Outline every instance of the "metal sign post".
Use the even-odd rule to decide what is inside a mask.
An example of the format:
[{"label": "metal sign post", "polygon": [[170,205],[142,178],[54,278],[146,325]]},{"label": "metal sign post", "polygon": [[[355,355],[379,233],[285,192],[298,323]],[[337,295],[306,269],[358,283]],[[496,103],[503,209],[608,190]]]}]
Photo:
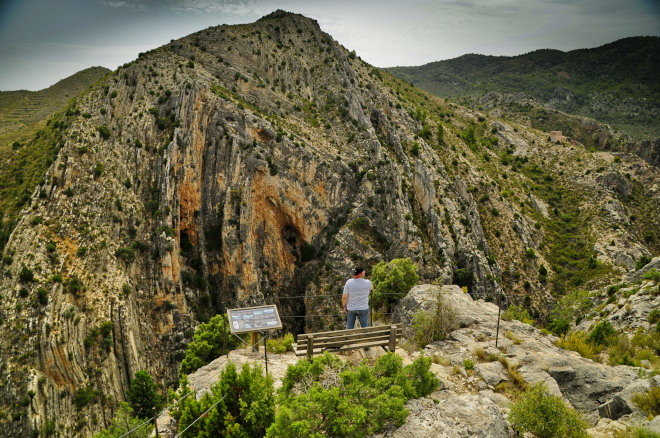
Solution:
[{"label": "metal sign post", "polygon": [[[266,375],[268,372],[267,343],[269,330],[275,330],[283,328],[276,305],[265,305],[256,307],[232,309],[226,309],[232,335],[236,336],[239,340],[247,345],[255,352],[259,353],[258,346],[259,342],[264,341],[264,354]],[[251,345],[244,341],[239,335],[251,332],[252,338]],[[262,335],[261,339],[257,339],[257,333]]]},{"label": "metal sign post", "polygon": [[502,291],[500,291],[498,302],[498,316],[497,325],[496,342],[495,346],[497,349],[498,343],[499,335],[499,331],[500,321],[501,309]]}]

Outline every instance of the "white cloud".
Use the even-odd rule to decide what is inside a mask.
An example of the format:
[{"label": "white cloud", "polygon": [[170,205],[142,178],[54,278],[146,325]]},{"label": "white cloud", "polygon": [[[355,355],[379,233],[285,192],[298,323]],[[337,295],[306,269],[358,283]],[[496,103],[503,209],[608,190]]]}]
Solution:
[{"label": "white cloud", "polygon": [[146,8],[143,4],[137,3],[130,3],[123,1],[114,2],[110,1],[106,1],[102,2],[103,5],[115,8],[125,8],[135,10],[145,10]]}]

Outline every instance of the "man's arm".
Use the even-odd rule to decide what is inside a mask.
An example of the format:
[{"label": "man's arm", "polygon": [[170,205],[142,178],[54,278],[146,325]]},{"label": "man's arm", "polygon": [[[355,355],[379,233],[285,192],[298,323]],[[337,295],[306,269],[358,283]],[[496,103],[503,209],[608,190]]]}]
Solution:
[{"label": "man's arm", "polygon": [[348,292],[347,283],[344,288],[344,289],[342,297],[342,307],[345,313],[347,313],[347,306],[348,296]]}]

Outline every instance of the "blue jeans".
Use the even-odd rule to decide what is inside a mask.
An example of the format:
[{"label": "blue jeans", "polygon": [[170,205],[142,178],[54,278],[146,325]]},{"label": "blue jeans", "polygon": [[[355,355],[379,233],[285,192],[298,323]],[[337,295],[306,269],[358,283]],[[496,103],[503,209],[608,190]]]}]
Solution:
[{"label": "blue jeans", "polygon": [[348,310],[347,317],[347,324],[346,329],[355,329],[355,322],[356,318],[359,319],[360,325],[363,329],[364,328],[368,327],[368,319],[369,309],[363,310]]}]

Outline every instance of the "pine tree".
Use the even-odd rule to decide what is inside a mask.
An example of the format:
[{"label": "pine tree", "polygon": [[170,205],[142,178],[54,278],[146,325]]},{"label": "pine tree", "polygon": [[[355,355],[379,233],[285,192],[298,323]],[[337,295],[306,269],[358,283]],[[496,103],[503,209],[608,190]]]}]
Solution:
[{"label": "pine tree", "polygon": [[139,371],[135,373],[134,378],[131,382],[129,390],[127,393],[127,399],[136,417],[146,419],[152,417],[155,413],[153,409],[155,406],[158,413],[161,405],[161,396],[157,393],[158,388],[147,371]]}]

